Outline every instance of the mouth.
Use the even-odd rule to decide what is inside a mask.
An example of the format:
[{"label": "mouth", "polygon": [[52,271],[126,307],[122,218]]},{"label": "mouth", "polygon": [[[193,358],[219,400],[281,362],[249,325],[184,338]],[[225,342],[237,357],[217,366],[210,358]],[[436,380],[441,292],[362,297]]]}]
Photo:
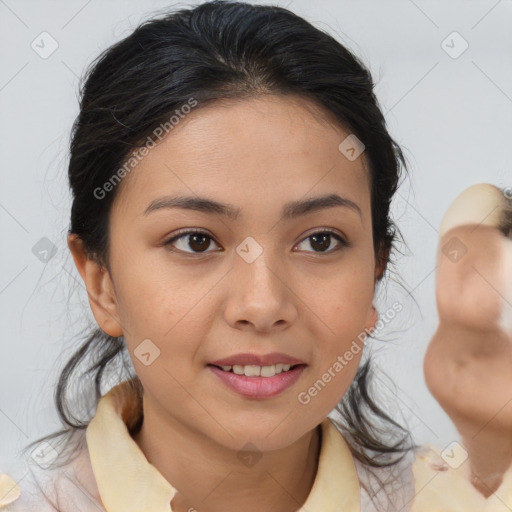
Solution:
[{"label": "mouth", "polygon": [[208,363],[207,367],[216,377],[221,383],[231,390],[244,397],[256,400],[266,399],[274,397],[282,393],[293,386],[301,376],[307,365],[303,363],[291,365],[289,364],[262,366],[251,365],[241,366],[237,365],[231,366],[220,366]]}]

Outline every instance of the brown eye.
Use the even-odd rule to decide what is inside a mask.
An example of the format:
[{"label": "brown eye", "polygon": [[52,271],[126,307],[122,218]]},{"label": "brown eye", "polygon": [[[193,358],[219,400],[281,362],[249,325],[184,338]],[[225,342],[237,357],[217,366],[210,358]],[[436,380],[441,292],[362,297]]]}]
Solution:
[{"label": "brown eye", "polygon": [[[348,246],[348,243],[339,235],[333,232],[328,230],[319,231],[310,235],[304,239],[305,240],[298,245],[304,244],[306,241],[310,240],[310,245],[313,249],[313,252],[320,253],[330,253],[340,249],[343,247]],[[333,240],[335,240],[339,242],[338,246],[331,250],[327,250],[332,246]]]},{"label": "brown eye", "polygon": [[188,231],[176,236],[165,242],[164,246],[174,246],[178,245],[177,242],[182,246],[177,248],[177,253],[179,251],[192,254],[197,253],[212,252],[207,250],[210,246],[213,239],[211,236],[204,232],[200,231]]}]

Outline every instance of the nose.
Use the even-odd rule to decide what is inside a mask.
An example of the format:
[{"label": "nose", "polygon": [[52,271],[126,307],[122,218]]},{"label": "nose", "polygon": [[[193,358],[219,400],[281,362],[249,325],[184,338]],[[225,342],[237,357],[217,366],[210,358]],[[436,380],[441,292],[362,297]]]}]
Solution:
[{"label": "nose", "polygon": [[293,324],[298,316],[297,306],[298,298],[293,289],[293,285],[283,265],[278,263],[278,259],[269,257],[264,251],[257,259],[249,263],[242,258],[237,256],[234,262],[234,267],[229,274],[229,281],[226,290],[226,298],[224,314],[226,322],[234,328],[241,330],[253,330],[259,332],[269,332],[273,330],[284,330]]}]

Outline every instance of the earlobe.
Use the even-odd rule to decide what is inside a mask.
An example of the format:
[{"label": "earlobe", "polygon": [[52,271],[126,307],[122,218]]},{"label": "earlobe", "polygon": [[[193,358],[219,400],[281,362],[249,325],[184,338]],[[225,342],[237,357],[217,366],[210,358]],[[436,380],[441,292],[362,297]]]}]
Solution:
[{"label": "earlobe", "polygon": [[373,330],[377,327],[376,326],[378,319],[378,313],[373,303],[372,304],[370,313],[370,317],[369,319],[370,325],[369,329]]},{"label": "earlobe", "polygon": [[120,322],[118,313],[117,302],[114,287],[108,269],[98,263],[87,256],[82,240],[75,233],[68,235],[68,246],[72,254],[76,267],[84,282],[87,292],[91,309],[96,320],[100,328],[107,334],[114,337],[122,336],[123,332]]},{"label": "earlobe", "polygon": [[378,319],[378,313],[373,303],[373,301],[371,307],[368,313],[365,328],[367,331],[372,332],[375,330]]}]

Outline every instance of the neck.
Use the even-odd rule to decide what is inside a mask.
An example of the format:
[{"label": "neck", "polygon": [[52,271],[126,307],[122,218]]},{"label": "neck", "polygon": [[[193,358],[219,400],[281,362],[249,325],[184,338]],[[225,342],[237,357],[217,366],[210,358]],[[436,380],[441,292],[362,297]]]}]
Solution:
[{"label": "neck", "polygon": [[310,493],[317,472],[321,440],[321,427],[312,430],[290,445],[280,449],[262,453],[256,452],[257,462],[241,464],[240,452],[219,444],[210,438],[170,417],[148,402],[151,398],[145,393],[143,402],[144,418],[141,430],[132,437],[148,460],[177,491],[171,503],[173,512],[185,512],[196,509],[206,512],[224,512],[228,510],[243,510],[247,512],[261,512],[271,510],[275,512],[294,512],[302,507]]}]

